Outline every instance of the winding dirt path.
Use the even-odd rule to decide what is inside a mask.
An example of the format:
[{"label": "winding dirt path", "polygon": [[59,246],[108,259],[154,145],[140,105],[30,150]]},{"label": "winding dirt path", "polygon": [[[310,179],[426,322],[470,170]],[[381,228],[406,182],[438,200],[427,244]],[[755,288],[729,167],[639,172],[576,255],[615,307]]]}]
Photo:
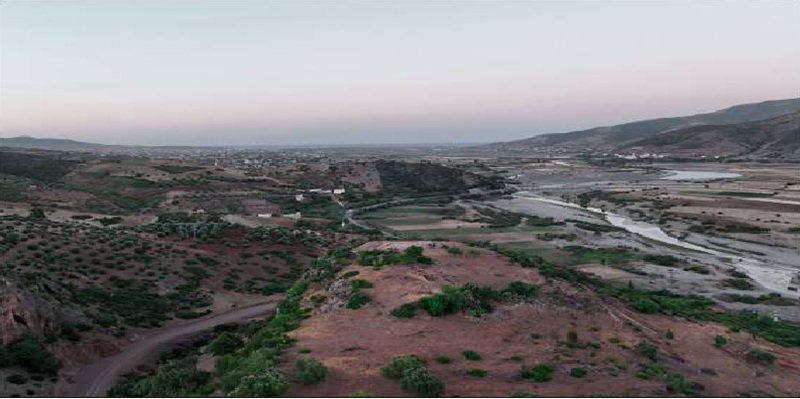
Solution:
[{"label": "winding dirt path", "polygon": [[179,338],[199,333],[213,328],[219,325],[243,321],[254,317],[266,315],[274,310],[277,306],[278,300],[271,302],[263,303],[241,308],[234,309],[224,313],[190,321],[186,323],[172,326],[148,334],[142,339],[123,348],[122,352],[100,360],[82,368],[75,378],[75,384],[66,389],[65,396],[80,397],[101,397],[106,396],[108,390],[117,382],[118,378],[143,363],[161,347]]}]

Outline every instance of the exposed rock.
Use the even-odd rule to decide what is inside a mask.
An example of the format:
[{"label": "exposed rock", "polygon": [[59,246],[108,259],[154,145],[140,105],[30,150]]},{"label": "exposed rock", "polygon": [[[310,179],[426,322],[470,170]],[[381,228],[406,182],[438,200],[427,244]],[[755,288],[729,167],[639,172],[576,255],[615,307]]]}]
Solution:
[{"label": "exposed rock", "polygon": [[30,333],[39,335],[52,334],[60,334],[62,324],[76,324],[82,322],[85,318],[82,313],[69,309],[63,309],[61,303],[53,297],[63,294],[63,289],[55,284],[48,282],[40,282],[30,288],[22,288],[5,278],[0,278],[0,342],[7,344],[16,340],[23,334]]},{"label": "exposed rock", "polygon": [[328,312],[332,310],[343,308],[351,296],[353,292],[351,281],[347,279],[340,279],[332,283],[328,289],[327,301],[320,308],[320,312]]}]

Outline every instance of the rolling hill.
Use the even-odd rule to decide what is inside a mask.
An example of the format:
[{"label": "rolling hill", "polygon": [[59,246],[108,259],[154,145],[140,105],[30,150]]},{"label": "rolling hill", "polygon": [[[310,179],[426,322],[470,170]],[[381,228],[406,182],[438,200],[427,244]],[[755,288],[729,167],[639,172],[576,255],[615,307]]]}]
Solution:
[{"label": "rolling hill", "polygon": [[635,142],[620,148],[621,151],[638,153],[647,152],[668,153],[672,155],[730,156],[743,155],[771,157],[800,158],[800,111],[760,121],[729,125],[713,125],[695,126],[661,133]]},{"label": "rolling hill", "polygon": [[618,147],[630,145],[638,140],[679,129],[710,125],[716,126],[737,124],[767,119],[795,112],[800,109],[800,98],[738,105],[714,112],[680,117],[663,118],[639,121],[612,126],[594,128],[566,133],[552,133],[515,141],[489,144],[493,149],[528,152],[549,151],[584,152],[588,149],[599,151],[610,151]]}]

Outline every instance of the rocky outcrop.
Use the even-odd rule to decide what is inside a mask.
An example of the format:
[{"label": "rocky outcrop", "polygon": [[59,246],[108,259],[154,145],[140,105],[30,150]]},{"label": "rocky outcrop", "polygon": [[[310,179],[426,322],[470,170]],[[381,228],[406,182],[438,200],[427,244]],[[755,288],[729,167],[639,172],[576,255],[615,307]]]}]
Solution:
[{"label": "rocky outcrop", "polygon": [[59,334],[64,323],[74,324],[80,321],[84,316],[78,312],[63,308],[60,302],[54,298],[52,294],[58,294],[64,289],[48,282],[40,282],[28,288],[23,288],[6,278],[0,277],[0,343],[7,344],[16,340],[23,334],[30,333],[39,335],[54,334]]}]

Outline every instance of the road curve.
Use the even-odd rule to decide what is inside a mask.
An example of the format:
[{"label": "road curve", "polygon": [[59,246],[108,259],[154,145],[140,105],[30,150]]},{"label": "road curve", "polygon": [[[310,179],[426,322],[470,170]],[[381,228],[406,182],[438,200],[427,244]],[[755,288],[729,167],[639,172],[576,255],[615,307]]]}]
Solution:
[{"label": "road curve", "polygon": [[134,369],[145,361],[163,345],[167,344],[181,337],[196,334],[213,328],[219,325],[237,322],[251,318],[268,314],[277,307],[277,301],[273,301],[230,310],[224,313],[209,316],[182,324],[171,326],[148,334],[142,339],[123,348],[122,352],[100,360],[82,368],[75,378],[75,384],[70,388],[67,396],[80,397],[104,397],[120,376]]}]

